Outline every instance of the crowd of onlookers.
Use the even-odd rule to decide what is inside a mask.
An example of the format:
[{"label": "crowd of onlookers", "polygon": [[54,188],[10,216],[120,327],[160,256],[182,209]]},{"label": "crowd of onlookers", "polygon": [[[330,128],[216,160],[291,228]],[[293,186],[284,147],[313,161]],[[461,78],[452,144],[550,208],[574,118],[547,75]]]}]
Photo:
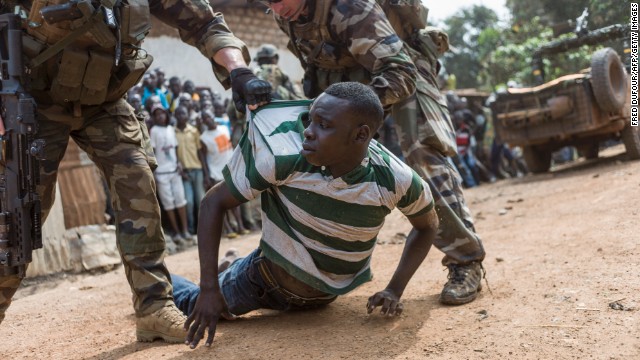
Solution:
[{"label": "crowd of onlookers", "polygon": [[[141,120],[145,122],[157,164],[154,172],[157,188],[157,192],[163,212],[162,218],[169,251],[187,247],[195,243],[199,205],[206,191],[218,182],[223,180],[222,170],[230,158],[239,137],[231,134],[241,134],[244,129],[233,129],[227,113],[229,99],[222,99],[221,95],[206,88],[197,88],[191,79],[183,82],[177,77],[172,77],[167,80],[164,72],[160,67],[145,74],[140,85],[130,89],[128,96],[128,103],[133,106]],[[252,214],[252,204],[247,204],[230,211],[224,222],[223,234],[230,239],[259,229],[259,220]],[[240,128],[242,123],[234,122]],[[236,112],[230,107],[233,116]]]}]

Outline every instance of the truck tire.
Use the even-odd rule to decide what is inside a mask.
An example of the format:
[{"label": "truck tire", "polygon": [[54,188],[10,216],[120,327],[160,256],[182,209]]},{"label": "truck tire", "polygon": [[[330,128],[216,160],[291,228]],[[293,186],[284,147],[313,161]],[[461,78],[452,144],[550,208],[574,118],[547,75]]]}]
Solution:
[{"label": "truck tire", "polygon": [[627,124],[627,126],[622,130],[621,135],[622,140],[625,146],[626,152],[630,160],[636,160],[640,159],[640,127],[633,127]]},{"label": "truck tire", "polygon": [[551,163],[551,152],[547,150],[537,149],[532,146],[525,146],[523,149],[523,155],[527,166],[529,170],[533,173],[543,173],[548,171],[550,167]]},{"label": "truck tire", "polygon": [[611,48],[603,48],[594,53],[591,60],[591,83],[596,102],[603,111],[610,112],[619,112],[624,105],[626,99],[627,81],[626,77],[627,75],[622,63],[617,53]]}]

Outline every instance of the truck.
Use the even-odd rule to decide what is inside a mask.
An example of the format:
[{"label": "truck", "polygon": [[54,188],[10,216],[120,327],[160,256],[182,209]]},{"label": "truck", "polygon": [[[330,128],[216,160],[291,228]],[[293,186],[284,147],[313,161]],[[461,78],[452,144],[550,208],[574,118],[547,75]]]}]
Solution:
[{"label": "truck", "polygon": [[497,94],[490,106],[493,114],[495,128],[502,141],[522,148],[525,162],[532,173],[543,173],[550,169],[553,152],[566,146],[574,146],[587,159],[597,158],[601,142],[612,139],[623,141],[629,159],[640,159],[640,127],[631,126],[631,98],[630,94],[631,78],[619,55],[613,48],[607,47],[597,50],[592,54],[589,68],[574,74],[566,75],[544,83],[543,60],[545,56],[571,50],[584,45],[598,45],[610,40],[629,39],[630,25],[612,25],[598,30],[577,32],[575,36],[552,42],[542,46],[532,54],[533,73],[540,84],[530,88],[510,88]]}]

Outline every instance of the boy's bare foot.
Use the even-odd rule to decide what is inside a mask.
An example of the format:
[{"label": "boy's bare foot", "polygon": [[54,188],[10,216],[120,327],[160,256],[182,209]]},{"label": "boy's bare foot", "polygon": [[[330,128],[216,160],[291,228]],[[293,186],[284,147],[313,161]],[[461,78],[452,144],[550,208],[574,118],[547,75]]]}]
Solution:
[{"label": "boy's bare foot", "polygon": [[220,261],[218,265],[218,273],[220,273],[227,269],[239,256],[239,253],[237,249],[233,248],[231,248],[225,253],[225,257],[221,260]]}]

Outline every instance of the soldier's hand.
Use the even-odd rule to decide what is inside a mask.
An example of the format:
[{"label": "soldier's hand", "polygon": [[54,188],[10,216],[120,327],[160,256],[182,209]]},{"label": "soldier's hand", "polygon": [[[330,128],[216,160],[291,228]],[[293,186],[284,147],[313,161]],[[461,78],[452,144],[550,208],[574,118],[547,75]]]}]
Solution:
[{"label": "soldier's hand", "polygon": [[381,314],[384,315],[391,316],[395,315],[400,316],[403,310],[403,305],[400,301],[400,296],[396,295],[392,290],[386,289],[376,293],[368,299],[367,306],[367,313],[370,315],[377,306],[381,306]]},{"label": "soldier's hand", "polygon": [[205,346],[211,346],[215,335],[217,324],[220,318],[231,320],[235,319],[235,316],[229,312],[226,302],[220,290],[202,290],[197,299],[193,311],[185,323],[185,328],[188,332],[185,343],[193,349],[197,346],[200,340],[204,338],[205,333],[208,328],[208,334],[205,342]]},{"label": "soldier's hand", "polygon": [[1,115],[0,116],[0,135],[4,135],[5,131],[4,122]]},{"label": "soldier's hand", "polygon": [[237,111],[244,112],[245,110],[245,106],[249,104],[249,109],[252,110],[271,101],[271,96],[272,88],[270,83],[260,79],[248,68],[236,68],[230,72],[232,91],[232,98]]}]

